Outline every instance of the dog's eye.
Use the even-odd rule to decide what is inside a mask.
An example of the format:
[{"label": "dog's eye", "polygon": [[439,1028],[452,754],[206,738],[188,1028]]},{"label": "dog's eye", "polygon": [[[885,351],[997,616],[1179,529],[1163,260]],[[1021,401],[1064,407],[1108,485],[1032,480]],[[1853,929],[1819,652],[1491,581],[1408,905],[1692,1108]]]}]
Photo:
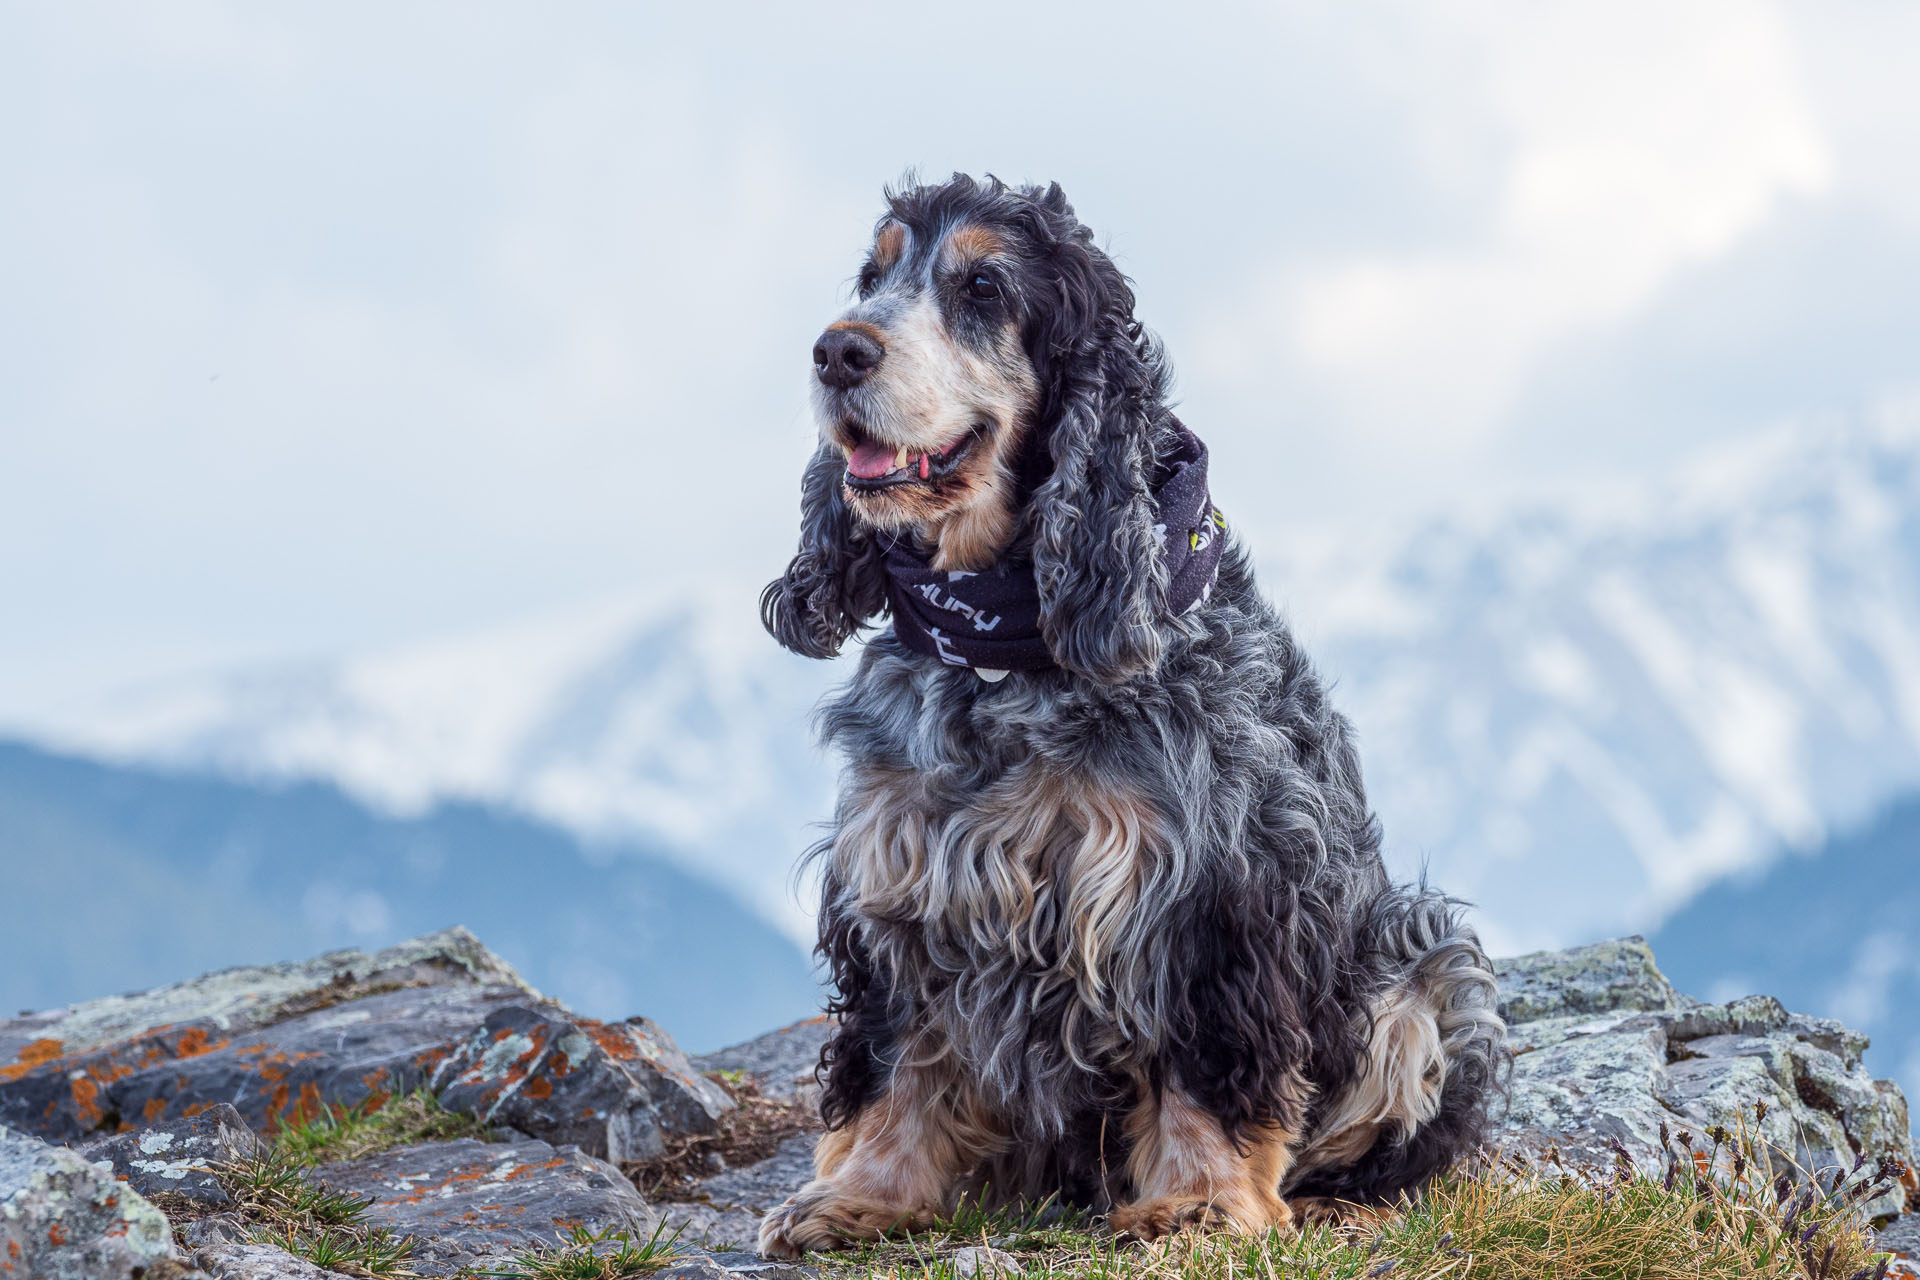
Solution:
[{"label": "dog's eye", "polygon": [[977,273],[967,282],[966,291],[971,297],[978,299],[991,299],[999,296],[999,288],[991,277],[983,273]]}]

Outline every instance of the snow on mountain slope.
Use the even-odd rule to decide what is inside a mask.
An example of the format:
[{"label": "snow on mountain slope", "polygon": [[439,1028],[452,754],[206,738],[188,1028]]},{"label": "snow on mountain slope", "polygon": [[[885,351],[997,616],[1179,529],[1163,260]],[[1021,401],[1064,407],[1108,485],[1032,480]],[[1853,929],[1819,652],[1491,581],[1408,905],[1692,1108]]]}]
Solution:
[{"label": "snow on mountain slope", "polygon": [[[1358,730],[1373,796],[1387,825],[1390,857],[1407,872],[1427,858],[1436,882],[1480,904],[1489,938],[1503,949],[1551,945],[1654,924],[1709,882],[1856,823],[1920,782],[1920,437],[1908,430],[1849,428],[1779,434],[1720,457],[1599,519],[1540,513],[1509,519],[1478,536],[1438,527],[1409,542],[1380,575],[1348,581],[1373,603],[1357,623],[1345,624],[1333,593],[1314,641]],[[1266,581],[1284,594],[1285,566],[1273,565]]]},{"label": "snow on mountain slope", "polygon": [[811,941],[811,912],[791,892],[789,869],[831,804],[831,769],[811,744],[807,716],[834,669],[785,654],[764,636],[751,592],[736,598],[715,594],[663,602],[622,602],[387,655],[224,674],[136,691],[33,736],[113,760],[202,768],[250,779],[325,778],[384,811],[410,817],[445,799],[489,801],[530,813],[587,836],[614,857],[623,836],[674,851],[691,869],[721,882],[794,937]]},{"label": "snow on mountain slope", "polygon": [[[1554,945],[1654,924],[1710,881],[1856,822],[1920,782],[1920,433],[1888,428],[1830,428],[1777,435],[1595,515],[1558,511],[1516,515],[1484,530],[1428,527],[1383,560],[1348,564],[1261,548],[1263,584],[1285,604],[1355,725],[1393,862],[1480,904],[1487,940],[1501,950]],[[845,668],[785,656],[759,629],[752,583],[738,589],[665,606],[619,605],[390,656],[209,678],[126,697],[36,735],[64,748],[248,775],[326,777],[387,808],[411,813],[445,796],[505,803],[614,845],[623,834],[652,837],[802,938],[810,929],[788,872],[831,803],[831,766],[810,743],[807,709]]]}]

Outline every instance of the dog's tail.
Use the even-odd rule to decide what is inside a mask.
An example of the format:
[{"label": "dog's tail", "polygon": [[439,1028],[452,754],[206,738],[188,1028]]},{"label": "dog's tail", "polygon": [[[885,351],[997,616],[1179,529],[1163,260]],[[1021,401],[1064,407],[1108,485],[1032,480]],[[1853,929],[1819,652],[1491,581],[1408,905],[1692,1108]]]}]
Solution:
[{"label": "dog's tail", "polygon": [[1366,1064],[1343,1095],[1326,1101],[1288,1179],[1287,1195],[1374,1204],[1394,1200],[1477,1148],[1484,1138],[1491,1104],[1503,1089],[1508,1061],[1493,969],[1473,931],[1462,922],[1462,904],[1422,886],[1386,888],[1369,906],[1361,926],[1374,970],[1383,980],[1368,1015]]}]

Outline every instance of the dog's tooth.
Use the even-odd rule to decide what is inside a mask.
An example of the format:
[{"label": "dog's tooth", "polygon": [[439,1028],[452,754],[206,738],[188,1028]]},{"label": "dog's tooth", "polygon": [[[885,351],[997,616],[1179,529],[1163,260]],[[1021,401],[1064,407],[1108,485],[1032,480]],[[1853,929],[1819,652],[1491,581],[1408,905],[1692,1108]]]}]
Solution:
[{"label": "dog's tooth", "polygon": [[907,465],[908,455],[908,451],[904,446],[899,448],[894,463],[894,469],[904,469]]}]

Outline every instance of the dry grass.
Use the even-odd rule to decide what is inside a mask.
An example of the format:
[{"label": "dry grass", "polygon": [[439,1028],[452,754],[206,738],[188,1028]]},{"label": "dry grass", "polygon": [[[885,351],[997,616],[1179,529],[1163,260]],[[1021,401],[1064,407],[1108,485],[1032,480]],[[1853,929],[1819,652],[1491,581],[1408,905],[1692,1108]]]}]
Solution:
[{"label": "dry grass", "polygon": [[715,1072],[708,1075],[728,1092],[738,1106],[720,1118],[716,1132],[673,1140],[664,1155],[652,1161],[624,1163],[622,1169],[648,1202],[684,1201],[696,1195],[696,1182],[724,1167],[740,1167],[768,1158],[786,1138],[818,1127],[817,1114],[810,1108],[793,1101],[782,1101],[765,1097],[751,1079],[737,1072]]}]

